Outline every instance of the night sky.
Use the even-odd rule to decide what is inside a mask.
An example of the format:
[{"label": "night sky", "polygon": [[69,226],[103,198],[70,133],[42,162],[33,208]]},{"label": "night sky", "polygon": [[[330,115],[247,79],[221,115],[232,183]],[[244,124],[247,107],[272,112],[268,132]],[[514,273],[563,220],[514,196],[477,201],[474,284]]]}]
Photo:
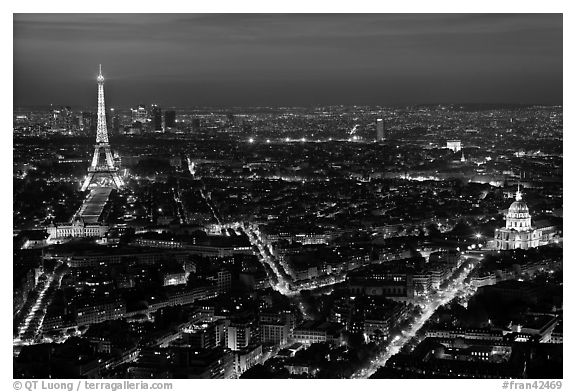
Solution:
[{"label": "night sky", "polygon": [[96,79],[98,64],[103,64],[107,106],[125,107],[154,103],[164,106],[258,106],[356,104],[380,105],[430,103],[529,103],[562,104],[562,14],[472,14],[330,14],[137,14],[14,14],[14,106],[55,104],[75,106],[96,106]]}]

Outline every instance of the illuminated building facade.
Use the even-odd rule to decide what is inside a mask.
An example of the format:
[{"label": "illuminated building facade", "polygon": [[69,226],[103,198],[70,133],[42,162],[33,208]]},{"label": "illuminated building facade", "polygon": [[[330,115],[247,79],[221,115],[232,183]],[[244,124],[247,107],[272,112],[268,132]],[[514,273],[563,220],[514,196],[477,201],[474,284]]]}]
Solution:
[{"label": "illuminated building facade", "polygon": [[227,338],[226,340],[228,348],[234,351],[236,351],[249,346],[253,340],[254,334],[254,329],[250,320],[243,320],[239,321],[235,321],[231,322],[227,329]]},{"label": "illuminated building facade", "polygon": [[522,195],[519,189],[516,194],[516,200],[510,206],[506,215],[506,226],[495,231],[495,246],[497,250],[526,249],[547,244],[549,241],[542,241],[543,229],[532,227],[532,219],[527,204],[522,199]]},{"label": "illuminated building facade", "polygon": [[454,152],[459,152],[462,148],[461,141],[459,140],[448,140],[446,146],[446,148],[450,149]]},{"label": "illuminated building facade", "polygon": [[69,238],[88,237],[93,237],[102,238],[107,232],[109,228],[107,225],[103,225],[99,223],[86,224],[82,218],[77,217],[72,223],[56,224],[52,223],[45,227],[49,235],[50,240]]}]

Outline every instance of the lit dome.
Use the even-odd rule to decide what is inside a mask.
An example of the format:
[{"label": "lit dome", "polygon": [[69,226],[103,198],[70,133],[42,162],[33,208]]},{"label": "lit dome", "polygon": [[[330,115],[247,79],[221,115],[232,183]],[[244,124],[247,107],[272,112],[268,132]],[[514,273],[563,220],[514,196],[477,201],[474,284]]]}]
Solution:
[{"label": "lit dome", "polygon": [[509,217],[510,216],[520,214],[524,215],[525,214],[529,214],[529,210],[527,205],[522,199],[522,194],[520,190],[518,185],[518,191],[517,189],[515,201],[511,204],[508,210]]},{"label": "lit dome", "polygon": [[509,213],[529,213],[529,210],[527,204],[523,201],[514,201],[510,206],[508,210]]}]

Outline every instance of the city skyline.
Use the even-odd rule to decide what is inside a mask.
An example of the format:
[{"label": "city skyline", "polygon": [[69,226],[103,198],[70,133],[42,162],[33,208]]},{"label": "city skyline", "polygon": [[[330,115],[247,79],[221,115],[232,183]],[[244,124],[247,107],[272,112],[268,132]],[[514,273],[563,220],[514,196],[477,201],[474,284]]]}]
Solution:
[{"label": "city skyline", "polygon": [[[563,189],[563,104],[365,104],[350,85],[375,100],[379,84],[392,86],[386,75],[410,82],[404,94],[423,101],[429,96],[420,80],[446,85],[445,96],[473,95],[484,89],[501,100],[521,94],[557,92],[544,75],[554,60],[558,39],[542,57],[530,53],[552,36],[537,39],[530,34],[546,30],[539,15],[375,15],[345,15],[346,23],[365,21],[360,30],[343,29],[341,15],[194,15],[205,36],[198,36],[198,48],[214,48],[213,56],[196,52],[206,65],[197,77],[206,82],[197,96],[216,99],[219,107],[169,105],[183,91],[190,91],[187,61],[162,66],[179,35],[180,45],[190,34],[190,16],[182,16],[184,27],[160,27],[174,15],[75,15],[75,24],[62,23],[61,15],[26,16],[48,39],[37,39],[38,48],[50,51],[51,66],[23,55],[31,47],[15,37],[15,66],[21,77],[32,69],[41,68],[58,85],[50,87],[41,73],[35,80],[38,100],[57,96],[58,102],[13,110],[12,171],[13,202],[12,321],[12,378],[49,380],[57,390],[75,386],[57,379],[91,379],[83,388],[110,386],[109,380],[137,380],[153,389],[171,389],[176,379],[500,379],[504,388],[517,380],[547,380],[540,386],[560,390],[565,376],[563,336]],[[410,65],[389,75],[362,57],[381,52],[377,43],[382,36],[394,36],[413,60],[433,54],[442,61]],[[342,79],[331,93],[336,100],[346,91],[351,104],[302,105],[301,93],[310,101],[330,99],[320,87],[334,78]],[[269,53],[270,61],[262,64],[258,56],[223,67],[219,61],[254,47]],[[359,57],[336,64],[324,50],[351,49],[364,40],[371,51],[357,47]],[[149,47],[150,64],[136,57],[121,58],[129,41]],[[264,97],[282,71],[293,92]],[[447,41],[445,57],[435,44],[426,50],[409,45],[432,33],[431,41]],[[507,95],[503,91],[538,71],[533,81]],[[316,61],[294,67],[306,46]],[[81,42],[92,56],[63,56],[62,46],[78,54]],[[237,42],[237,46],[219,57],[222,42]],[[295,72],[310,78],[305,87],[294,82]],[[370,85],[354,84],[361,68]],[[516,31],[515,50],[502,38]],[[289,47],[297,49],[288,64],[282,54]],[[301,29],[288,35],[286,27],[296,20]],[[301,99],[298,105],[278,105],[281,99]],[[421,79],[409,77],[414,68],[423,68]],[[233,90],[240,74],[247,87]],[[214,82],[228,83],[229,97]],[[70,59],[65,70],[54,65],[65,58]],[[87,64],[105,51],[110,58]],[[87,105],[80,102],[84,89],[90,92]],[[15,82],[14,97],[27,90]],[[243,106],[228,104],[243,95]],[[283,41],[277,49],[262,44]],[[149,27],[147,34],[137,34],[143,24]],[[64,45],[48,44],[59,36]],[[14,380],[17,389],[29,384]],[[103,29],[103,18],[114,23]],[[475,35],[477,46],[466,44]],[[164,58],[156,55],[168,45]],[[452,69],[443,66],[459,59]],[[481,79],[491,73],[491,84]]]},{"label": "city skyline", "polygon": [[163,106],[241,106],[386,105],[451,103],[562,104],[562,14],[556,14],[304,14],[108,14],[52,14],[48,15],[14,14],[14,106],[47,105],[93,106],[90,79],[95,64],[103,63],[114,83],[108,91],[110,106],[131,107],[143,101],[158,103]]}]

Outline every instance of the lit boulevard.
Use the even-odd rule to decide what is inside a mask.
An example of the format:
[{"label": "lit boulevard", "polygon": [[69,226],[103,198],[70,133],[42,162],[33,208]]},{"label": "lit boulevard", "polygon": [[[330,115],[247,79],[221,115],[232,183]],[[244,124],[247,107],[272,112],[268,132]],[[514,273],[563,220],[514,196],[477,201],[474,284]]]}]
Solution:
[{"label": "lit boulevard", "polygon": [[464,282],[466,278],[479,262],[478,256],[472,256],[468,261],[469,263],[462,271],[451,277],[452,279],[445,289],[436,292],[423,298],[418,304],[422,310],[421,314],[414,320],[411,323],[409,328],[391,339],[386,346],[381,348],[381,352],[376,358],[372,359],[369,366],[360,370],[354,374],[352,378],[368,378],[376,372],[380,366],[384,366],[389,359],[400,351],[418,332],[426,323],[439,307],[447,304],[455,298],[463,293],[469,286]]},{"label": "lit boulevard", "polygon": [[18,336],[13,341],[14,347],[19,347],[23,345],[33,344],[37,339],[42,327],[47,308],[50,302],[50,295],[54,293],[54,290],[60,287],[63,274],[60,268],[64,265],[59,261],[54,271],[46,274],[45,279],[40,281],[35,290],[39,290],[38,295],[34,303],[31,307],[26,317],[18,328]]}]

